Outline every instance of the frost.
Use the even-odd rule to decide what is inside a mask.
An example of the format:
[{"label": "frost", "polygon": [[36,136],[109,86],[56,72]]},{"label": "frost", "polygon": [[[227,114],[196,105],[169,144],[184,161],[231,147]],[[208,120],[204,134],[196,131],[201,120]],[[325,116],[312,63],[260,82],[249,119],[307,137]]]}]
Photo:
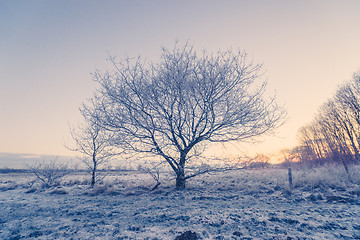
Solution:
[{"label": "frost", "polygon": [[294,170],[294,189],[290,190],[286,181],[287,169],[242,170],[206,176],[189,182],[188,188],[181,190],[174,190],[172,176],[164,174],[163,179],[168,179],[156,191],[149,191],[155,182],[148,174],[130,171],[114,173],[93,188],[89,188],[88,175],[74,174],[66,177],[59,186],[51,188],[42,188],[36,183],[28,184],[34,179],[25,173],[0,175],[0,239],[150,239],[184,239],[180,236],[191,236],[195,239],[357,239],[360,235],[360,187],[358,182],[350,182],[335,170],[324,169],[315,170],[326,179],[331,179],[326,174],[332,174],[331,181],[319,183],[321,176],[301,170]]}]

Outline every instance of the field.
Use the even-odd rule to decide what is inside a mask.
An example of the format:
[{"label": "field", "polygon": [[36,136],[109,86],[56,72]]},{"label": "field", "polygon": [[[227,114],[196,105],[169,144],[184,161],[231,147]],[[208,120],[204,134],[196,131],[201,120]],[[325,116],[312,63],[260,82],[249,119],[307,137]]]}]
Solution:
[{"label": "field", "polygon": [[287,169],[275,169],[241,170],[199,177],[189,180],[186,190],[174,190],[174,178],[169,173],[161,176],[162,183],[156,191],[148,191],[155,183],[150,175],[133,171],[128,171],[112,173],[93,189],[88,186],[88,176],[81,174],[73,174],[64,178],[59,186],[50,188],[42,188],[40,183],[34,181],[34,176],[28,173],[12,173],[0,174],[0,239],[154,239],[174,239],[188,231],[188,239],[360,239],[360,167],[351,167],[352,175],[348,178],[341,167],[324,167],[311,170],[293,170],[294,188],[289,190],[287,175]]}]

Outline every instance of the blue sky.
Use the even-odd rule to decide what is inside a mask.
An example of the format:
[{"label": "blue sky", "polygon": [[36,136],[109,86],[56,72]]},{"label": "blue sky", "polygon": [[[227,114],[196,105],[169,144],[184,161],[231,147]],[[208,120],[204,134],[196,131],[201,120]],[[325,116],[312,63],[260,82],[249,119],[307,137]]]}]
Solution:
[{"label": "blue sky", "polygon": [[68,121],[75,126],[81,119],[78,110],[80,104],[92,95],[95,85],[91,78],[91,73],[98,69],[105,69],[109,66],[106,60],[110,55],[121,57],[126,54],[131,57],[140,55],[155,62],[159,56],[161,46],[172,47],[176,39],[185,42],[188,38],[197,50],[205,49],[209,51],[225,50],[230,48],[246,50],[255,62],[263,63],[270,93],[276,92],[279,102],[287,105],[289,121],[279,130],[276,137],[265,137],[263,143],[255,145],[233,145],[225,150],[230,154],[238,154],[238,149],[253,152],[275,152],[282,148],[296,145],[296,130],[311,120],[318,107],[334,93],[339,83],[351,79],[353,72],[360,70],[360,1],[333,1],[329,0],[299,1],[278,0],[272,1],[211,1],[207,0],[189,1],[147,0],[121,1],[0,1],[0,152],[63,155],[72,155],[63,145],[69,138]]}]

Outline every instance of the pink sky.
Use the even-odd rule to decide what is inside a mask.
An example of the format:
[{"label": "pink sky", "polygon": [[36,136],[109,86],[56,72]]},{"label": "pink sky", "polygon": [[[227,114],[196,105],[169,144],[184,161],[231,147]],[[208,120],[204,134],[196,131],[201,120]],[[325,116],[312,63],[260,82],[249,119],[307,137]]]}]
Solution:
[{"label": "pink sky", "polygon": [[256,152],[275,152],[282,148],[296,146],[296,133],[299,127],[311,120],[318,107],[328,98],[332,96],[339,83],[351,79],[353,72],[360,70],[360,1],[286,1],[210,1],[206,0],[194,1],[144,1],[104,1],[1,1],[0,6],[0,152],[63,155],[72,155],[63,145],[69,138],[68,122],[74,125],[81,119],[78,109],[82,101],[91,96],[95,85],[91,79],[91,73],[98,69],[106,69],[108,55],[123,56],[142,56],[155,61],[159,57],[161,46],[172,47],[176,38],[185,41],[189,39],[196,49],[212,51],[231,48],[246,50],[256,62],[264,63],[265,75],[269,83],[269,92],[277,94],[279,102],[286,105],[289,119],[285,125],[279,129],[276,137],[265,137],[263,143],[249,146],[244,144],[227,146],[224,150],[217,148],[217,154],[237,155],[239,151]]}]

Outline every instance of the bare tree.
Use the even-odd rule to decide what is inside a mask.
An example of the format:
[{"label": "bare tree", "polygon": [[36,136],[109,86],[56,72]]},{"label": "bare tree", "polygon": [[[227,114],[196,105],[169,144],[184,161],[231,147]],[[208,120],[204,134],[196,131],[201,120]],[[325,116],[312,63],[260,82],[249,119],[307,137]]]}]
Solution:
[{"label": "bare tree", "polygon": [[243,164],[245,168],[264,168],[269,166],[270,165],[269,160],[270,162],[270,157],[267,155],[261,153],[257,153],[255,157],[245,160]]},{"label": "bare tree", "polygon": [[310,159],[313,161],[331,161],[343,164],[347,173],[349,173],[348,164],[352,162],[359,162],[360,156],[360,97],[359,78],[356,74],[353,80],[345,83],[340,86],[334,96],[321,106],[313,122],[303,127],[299,130],[298,135],[302,149],[301,160]]},{"label": "bare tree", "polygon": [[55,160],[47,161],[38,161],[32,164],[25,166],[33,173],[34,173],[37,178],[43,182],[44,186],[49,187],[53,186],[57,184],[58,184],[61,179],[61,178],[70,173],[70,171],[67,164],[59,162],[57,159],[53,159]]},{"label": "bare tree", "polygon": [[359,144],[360,142],[360,120],[359,116],[360,112],[360,96],[353,81],[345,84],[339,88],[335,96],[335,102],[337,103],[338,115],[339,115],[338,120],[341,127],[345,133],[347,139],[350,144],[352,151],[353,151],[356,162],[360,162]]},{"label": "bare tree", "polygon": [[294,163],[299,160],[298,157],[299,159],[298,150],[300,149],[294,148],[284,148],[279,151],[279,158],[280,156],[283,160],[282,164],[284,167],[288,167],[288,168],[292,167],[293,163]]},{"label": "bare tree", "polygon": [[160,177],[160,172],[162,163],[156,165],[151,167],[144,163],[143,164],[138,166],[138,171],[146,173],[150,175],[156,182],[155,186],[148,190],[152,191],[156,190],[160,185],[161,184]]},{"label": "bare tree", "polygon": [[298,130],[298,140],[300,143],[302,152],[301,157],[302,155],[302,161],[305,161],[314,163],[319,160],[323,158],[325,153],[323,148],[324,144],[321,129],[322,131],[321,125],[318,121],[314,121],[309,124],[306,125]]},{"label": "bare tree", "polygon": [[86,165],[90,171],[91,175],[91,186],[93,187],[97,181],[99,176],[98,171],[102,166],[108,162],[109,158],[115,155],[109,139],[112,136],[107,132],[97,123],[96,119],[91,119],[83,112],[84,119],[84,123],[79,125],[76,129],[70,128],[71,137],[74,141],[74,146],[66,146],[69,150],[77,152],[81,154],[80,158]]},{"label": "bare tree", "polygon": [[174,49],[163,48],[160,62],[148,64],[140,59],[128,59],[118,62],[113,58],[114,71],[102,73],[97,71],[93,76],[100,86],[93,100],[95,104],[91,104],[83,108],[104,128],[115,133],[117,145],[123,149],[139,153],[151,154],[160,156],[170,165],[176,176],[176,188],[184,188],[187,180],[195,174],[187,175],[185,170],[186,164],[193,156],[198,154],[210,143],[248,140],[260,135],[270,132],[281,124],[285,114],[284,109],[276,104],[274,97],[265,98],[265,92],[266,82],[257,83],[262,66],[249,61],[246,53],[240,51],[235,53],[230,51],[213,54],[204,53],[200,57],[191,46],[179,47],[175,45]]}]

